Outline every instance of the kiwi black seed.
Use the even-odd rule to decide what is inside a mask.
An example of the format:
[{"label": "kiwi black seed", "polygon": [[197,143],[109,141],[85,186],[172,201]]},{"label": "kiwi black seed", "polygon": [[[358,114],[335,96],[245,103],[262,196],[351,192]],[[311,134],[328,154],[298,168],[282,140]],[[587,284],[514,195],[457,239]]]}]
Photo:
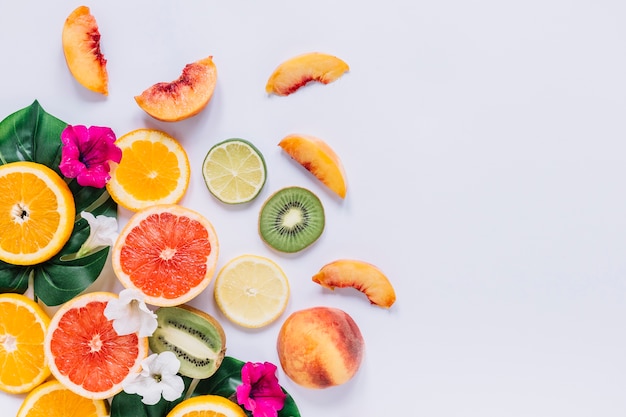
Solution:
[{"label": "kiwi black seed", "polygon": [[324,208],[319,198],[312,192],[304,188],[293,186],[281,189],[268,198],[261,209],[259,217],[259,232],[263,241],[271,247],[281,252],[292,253],[300,251],[314,243],[322,234],[325,224]]},{"label": "kiwi black seed", "polygon": [[156,310],[158,327],[149,340],[149,348],[155,353],[160,353],[166,351],[171,351],[177,356],[181,364],[179,373],[185,376],[202,379],[207,378],[214,374],[220,365],[225,355],[225,333],[218,321],[207,313],[186,305],[172,307],[162,307]]}]

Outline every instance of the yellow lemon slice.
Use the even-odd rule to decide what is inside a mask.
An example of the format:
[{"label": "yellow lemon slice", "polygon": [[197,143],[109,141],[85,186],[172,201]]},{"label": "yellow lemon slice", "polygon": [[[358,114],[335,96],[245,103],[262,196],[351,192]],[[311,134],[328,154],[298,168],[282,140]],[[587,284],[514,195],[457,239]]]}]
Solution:
[{"label": "yellow lemon slice", "polygon": [[237,324],[249,328],[258,328],[269,324],[277,319],[284,311],[289,300],[290,290],[288,279],[280,267],[273,261],[267,258],[255,255],[246,254],[235,258],[222,267],[216,279],[214,290],[214,296],[219,308],[228,319]]}]

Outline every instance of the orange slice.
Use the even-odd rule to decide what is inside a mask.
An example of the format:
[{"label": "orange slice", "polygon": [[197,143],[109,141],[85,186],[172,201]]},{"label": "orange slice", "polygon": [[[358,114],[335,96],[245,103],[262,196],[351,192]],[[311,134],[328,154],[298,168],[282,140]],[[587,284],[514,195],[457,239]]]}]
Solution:
[{"label": "orange slice", "polygon": [[216,395],[202,395],[187,399],[175,406],[167,415],[167,417],[246,417],[246,414],[240,406],[232,401],[223,397]]},{"label": "orange slice", "polygon": [[122,391],[122,383],[131,374],[139,372],[142,360],[148,355],[148,338],[138,337],[136,333],[121,336],[113,329],[113,322],[104,317],[104,310],[110,300],[117,298],[116,294],[104,292],[94,292],[79,296],[65,303],[53,316],[45,340],[45,353],[52,375],[70,390],[81,396],[92,399],[106,399]]},{"label": "orange slice", "polygon": [[109,409],[107,400],[95,400],[86,398],[79,395],[66,388],[63,384],[56,380],[52,380],[41,385],[36,388],[27,395],[18,412],[16,417],[67,417],[71,416],[84,417],[105,417],[109,416]]},{"label": "orange slice", "polygon": [[43,164],[33,162],[22,161],[0,165],[0,231],[0,260],[17,265],[34,265],[48,260],[61,250],[71,235],[75,218],[75,208],[73,196],[68,186],[58,174]]},{"label": "orange slice", "polygon": [[25,393],[42,383],[50,374],[44,352],[44,339],[50,320],[48,316],[38,304],[25,296],[17,294],[0,294],[0,390],[11,393]]},{"label": "orange slice", "polygon": [[188,188],[190,176],[190,167],[188,157],[184,149],[175,138],[161,131],[150,129],[139,129],[128,133],[117,140],[116,145],[122,149],[122,158],[119,164],[111,163],[111,178],[107,184],[107,189],[112,198],[120,205],[132,211],[136,211],[149,206],[159,204],[174,204],[180,201]]},{"label": "orange slice", "polygon": [[199,213],[179,205],[172,204],[152,206],[135,213],[129,220],[118,237],[112,251],[112,265],[116,275],[124,287],[137,289],[144,294],[146,303],[158,306],[172,306],[182,304],[194,298],[206,288],[212,279],[218,259],[219,245],[216,233],[210,221]]}]

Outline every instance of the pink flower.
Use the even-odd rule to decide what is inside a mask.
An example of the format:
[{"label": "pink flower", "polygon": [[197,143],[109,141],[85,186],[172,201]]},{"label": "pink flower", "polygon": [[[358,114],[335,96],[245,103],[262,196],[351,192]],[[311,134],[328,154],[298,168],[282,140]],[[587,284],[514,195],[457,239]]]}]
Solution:
[{"label": "pink flower", "polygon": [[61,173],[68,178],[76,178],[78,183],[82,186],[89,186],[103,188],[110,178],[109,171],[110,171],[109,160],[117,163],[121,162],[122,150],[114,144],[116,137],[114,133],[110,128],[93,126],[88,128],[81,125],[72,126],[68,125],[61,134],[61,140],[63,145],[61,159],[59,166]]},{"label": "pink flower", "polygon": [[257,363],[247,362],[242,368],[241,374],[242,378],[242,384],[238,386],[236,391],[237,401],[241,405],[243,405],[246,410],[251,411],[254,417],[277,417],[277,411],[282,409],[284,405],[286,394],[282,391],[275,373],[277,368],[274,364],[268,362],[262,363]]}]

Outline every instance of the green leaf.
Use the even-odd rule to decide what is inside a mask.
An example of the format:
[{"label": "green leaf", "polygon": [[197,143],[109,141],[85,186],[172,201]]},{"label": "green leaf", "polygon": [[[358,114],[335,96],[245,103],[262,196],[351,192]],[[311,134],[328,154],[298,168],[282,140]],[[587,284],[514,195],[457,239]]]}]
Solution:
[{"label": "green leaf", "polygon": [[[59,305],[71,299],[89,287],[99,276],[107,259],[109,247],[85,257],[69,260],[64,260],[69,255],[77,252],[89,235],[89,223],[80,216],[81,211],[88,211],[95,215],[104,215],[117,218],[117,205],[111,198],[105,188],[84,187],[79,185],[76,180],[67,181],[73,195],[77,214],[72,234],[60,252],[46,262],[30,266],[17,266],[0,261],[0,291],[22,293],[28,289],[28,276],[33,273],[35,295],[49,306]],[[34,101],[30,106],[15,112],[0,122],[0,164],[22,161],[38,162],[49,167],[62,176],[58,167],[60,162],[62,145],[60,136],[68,124],[45,112],[38,102]]]}]

